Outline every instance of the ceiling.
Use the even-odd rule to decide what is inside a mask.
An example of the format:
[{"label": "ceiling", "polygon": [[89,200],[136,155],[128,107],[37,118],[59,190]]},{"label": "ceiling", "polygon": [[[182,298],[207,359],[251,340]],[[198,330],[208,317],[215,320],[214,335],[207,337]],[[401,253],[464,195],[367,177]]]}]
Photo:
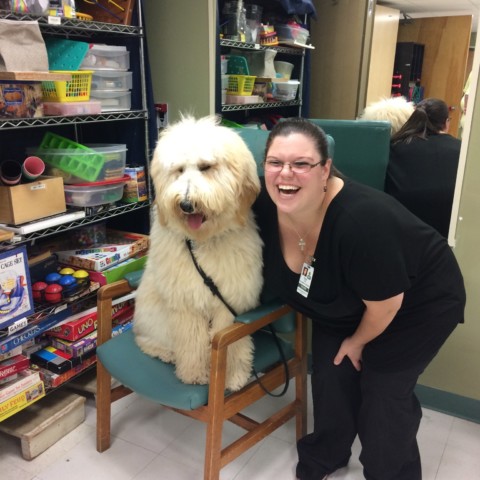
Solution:
[{"label": "ceiling", "polygon": [[399,10],[408,16],[413,18],[417,17],[436,16],[469,15],[473,15],[472,31],[477,31],[478,15],[480,11],[480,0],[377,0],[377,4],[391,7]]}]

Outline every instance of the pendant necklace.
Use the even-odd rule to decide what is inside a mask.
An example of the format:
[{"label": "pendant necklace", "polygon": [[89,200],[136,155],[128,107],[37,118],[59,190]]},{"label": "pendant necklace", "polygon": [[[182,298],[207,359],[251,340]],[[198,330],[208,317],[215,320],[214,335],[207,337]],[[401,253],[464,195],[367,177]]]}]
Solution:
[{"label": "pendant necklace", "polygon": [[[314,230],[315,225],[310,229],[306,235],[302,236],[300,235],[291,222],[290,223],[290,224],[292,228],[299,238],[298,245],[302,253],[303,253],[306,246],[306,242],[304,238],[308,238],[309,234]],[[320,207],[320,211],[322,210],[326,195],[327,188],[326,185],[323,188],[324,193],[324,197],[322,200]]]},{"label": "pendant necklace", "polygon": [[[291,226],[299,238],[298,245],[301,251],[304,252],[305,246],[306,246],[306,242],[302,236],[300,235],[299,234],[293,225]],[[313,226],[304,237],[308,238],[308,236],[311,232],[313,230]]]}]

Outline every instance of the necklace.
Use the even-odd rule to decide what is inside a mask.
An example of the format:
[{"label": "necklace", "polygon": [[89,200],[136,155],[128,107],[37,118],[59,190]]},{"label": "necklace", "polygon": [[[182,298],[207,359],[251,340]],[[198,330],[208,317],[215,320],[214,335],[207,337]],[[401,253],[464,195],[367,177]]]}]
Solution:
[{"label": "necklace", "polygon": [[[303,237],[297,231],[293,225],[291,226],[299,238],[298,245],[301,251],[304,252],[305,246],[306,246],[306,242]],[[312,231],[314,227],[312,227],[304,237],[307,238]]]},{"label": "necklace", "polygon": [[[292,222],[290,222],[290,224],[292,228],[299,238],[298,245],[302,254],[304,251],[306,246],[306,242],[304,238],[308,238],[308,237],[315,227],[315,223],[309,231],[308,231],[306,235],[302,236],[300,235],[294,226]],[[327,188],[326,183],[323,188],[324,196],[320,205],[320,211],[322,210],[326,195]]]}]

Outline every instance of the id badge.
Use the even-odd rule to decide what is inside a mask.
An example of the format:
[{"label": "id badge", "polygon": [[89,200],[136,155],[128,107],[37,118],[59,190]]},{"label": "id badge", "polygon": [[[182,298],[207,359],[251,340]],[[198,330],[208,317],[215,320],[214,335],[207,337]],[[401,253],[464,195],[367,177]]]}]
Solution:
[{"label": "id badge", "polygon": [[314,267],[307,263],[303,263],[302,270],[300,275],[299,282],[297,288],[297,292],[306,298],[307,298],[309,293],[310,287],[312,280],[314,271]]}]

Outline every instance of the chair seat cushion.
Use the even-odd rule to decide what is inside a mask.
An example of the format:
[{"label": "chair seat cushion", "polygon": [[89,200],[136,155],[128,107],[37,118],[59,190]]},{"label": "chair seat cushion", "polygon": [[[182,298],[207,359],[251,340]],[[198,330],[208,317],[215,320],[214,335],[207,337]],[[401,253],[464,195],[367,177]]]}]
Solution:
[{"label": "chair seat cushion", "polygon": [[[113,338],[97,348],[97,355],[104,366],[114,378],[140,395],[158,403],[172,407],[187,410],[193,410],[208,403],[208,385],[199,385],[185,384],[176,377],[174,365],[166,363],[143,353],[135,342],[133,330],[131,329]],[[258,331],[253,336],[255,351],[254,367],[256,372],[261,372],[271,365],[281,360],[281,356],[271,333],[263,331]],[[286,358],[291,358],[294,353],[291,343],[282,338],[278,338]]]}]

